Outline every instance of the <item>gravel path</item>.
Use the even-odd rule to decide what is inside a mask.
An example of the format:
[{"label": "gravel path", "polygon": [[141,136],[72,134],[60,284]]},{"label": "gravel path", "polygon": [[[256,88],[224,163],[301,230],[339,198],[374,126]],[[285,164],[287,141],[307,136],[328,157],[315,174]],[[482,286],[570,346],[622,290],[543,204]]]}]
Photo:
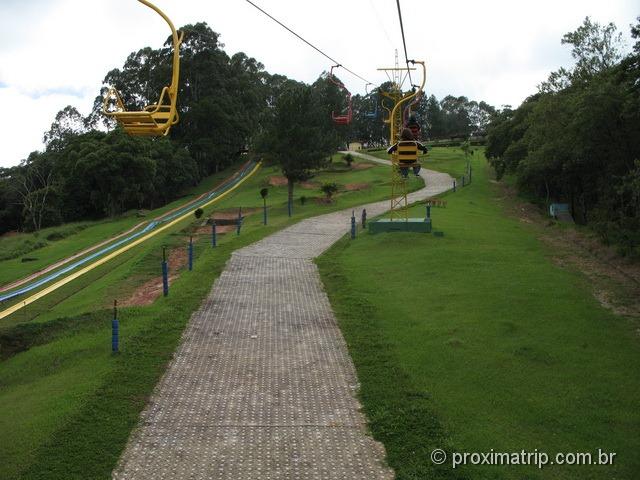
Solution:
[{"label": "gravel path", "polygon": [[[366,422],[355,395],[359,382],[313,260],[350,230],[351,209],[304,220],[234,253],[203,304],[192,317],[174,358],[156,389],[113,475],[114,479],[253,479],[356,480],[391,479],[395,475],[384,463],[384,447],[367,435]],[[448,190],[453,182],[448,175],[422,169],[427,187],[408,195],[410,203]],[[389,201],[364,205],[370,218],[388,209]],[[356,153],[360,157],[381,163],[386,161]]]}]

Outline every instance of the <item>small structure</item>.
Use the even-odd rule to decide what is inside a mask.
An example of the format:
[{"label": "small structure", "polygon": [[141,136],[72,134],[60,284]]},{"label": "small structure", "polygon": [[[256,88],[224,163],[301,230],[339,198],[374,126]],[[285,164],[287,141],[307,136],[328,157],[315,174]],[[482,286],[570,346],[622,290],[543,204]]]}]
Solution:
[{"label": "small structure", "polygon": [[350,151],[357,151],[362,150],[363,146],[361,142],[351,142],[350,144],[349,142],[348,149]]},{"label": "small structure", "polygon": [[549,212],[550,216],[559,221],[569,222],[570,223],[574,223],[574,220],[570,212],[569,204],[559,203],[552,203],[549,207]]}]

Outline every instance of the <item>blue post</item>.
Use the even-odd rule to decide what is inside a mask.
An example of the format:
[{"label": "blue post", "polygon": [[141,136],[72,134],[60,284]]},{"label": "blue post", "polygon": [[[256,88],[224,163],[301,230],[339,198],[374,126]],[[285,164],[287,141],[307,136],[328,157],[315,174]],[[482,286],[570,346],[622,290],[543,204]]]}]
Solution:
[{"label": "blue post", "polygon": [[216,247],[217,245],[216,223],[214,219],[212,222],[212,247]]},{"label": "blue post", "polygon": [[115,353],[119,352],[119,322],[117,318],[117,300],[114,300],[114,306],[112,324],[112,352]]},{"label": "blue post", "polygon": [[352,211],[351,224],[351,238],[354,239],[356,238],[356,222],[355,215],[354,211]]},{"label": "blue post", "polygon": [[366,209],[363,209],[362,214],[362,228],[366,228],[366,224],[367,216]]},{"label": "blue post", "polygon": [[237,235],[239,236],[240,234],[242,222],[242,218],[241,207],[239,209],[237,223]]},{"label": "blue post", "polygon": [[166,247],[163,247],[163,256],[162,269],[163,289],[163,293],[165,297],[168,296],[169,292],[168,273],[168,265],[166,259]]},{"label": "blue post", "polygon": [[267,225],[267,211],[266,198],[264,199],[263,212],[263,224],[266,225]]},{"label": "blue post", "polygon": [[191,235],[188,248],[188,267],[189,271],[193,271],[193,238]]},{"label": "blue post", "polygon": [[456,181],[454,178],[453,183],[453,192],[456,192]]}]

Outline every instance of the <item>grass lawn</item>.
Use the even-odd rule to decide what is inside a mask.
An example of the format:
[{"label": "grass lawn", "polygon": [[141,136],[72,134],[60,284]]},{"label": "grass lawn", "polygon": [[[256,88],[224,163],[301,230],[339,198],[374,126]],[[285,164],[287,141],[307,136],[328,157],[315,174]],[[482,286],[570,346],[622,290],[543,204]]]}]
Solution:
[{"label": "grass lawn", "polygon": [[[331,205],[318,204],[313,198],[322,196],[318,186],[296,187],[294,213],[291,219],[286,214],[286,186],[269,187],[269,226],[262,226],[262,212],[247,216],[240,236],[231,233],[220,236],[218,249],[211,248],[208,234],[196,238],[196,260],[193,272],[184,271],[172,284],[169,297],[157,299],[151,306],[122,308],[120,312],[122,353],[114,356],[110,351],[110,306],[113,300],[127,298],[138,285],[159,274],[162,245],[185,247],[193,222],[189,219],[61,288],[52,294],[3,320],[0,326],[0,472],[0,478],[51,479],[68,479],[108,478],[148,397],[171,357],[189,317],[200,305],[234,249],[247,245],[302,218],[382,199],[388,195],[389,168],[377,165],[367,169],[345,169],[339,155],[331,168],[310,180],[317,183],[335,182],[342,186],[352,183],[368,183],[370,187],[356,191],[342,191]],[[266,166],[228,197],[205,210],[207,217],[215,210],[262,207],[259,192],[279,170]],[[421,182],[414,179],[411,189],[421,188]],[[300,201],[302,195],[308,198],[303,206]]]},{"label": "grass lawn", "polygon": [[[374,436],[385,444],[390,465],[395,469],[398,479],[468,478],[477,479],[636,479],[640,473],[640,341],[637,322],[616,316],[598,304],[584,276],[555,266],[552,252],[535,238],[534,226],[506,216],[497,191],[488,180],[488,168],[476,152],[474,159],[474,184],[447,195],[447,209],[432,209],[433,225],[446,236],[399,233],[371,235],[362,232],[354,242],[344,238],[318,260],[321,275],[355,363],[361,385],[360,396]],[[556,453],[591,452],[597,461],[597,449],[617,453],[613,467],[598,465],[580,466],[548,465],[541,469],[534,466],[498,466],[474,465],[453,469],[450,461],[436,467],[429,458],[434,447],[451,452],[546,452],[552,461]],[[462,174],[465,162],[462,155],[453,153],[454,149],[436,149],[430,154],[435,164],[451,162],[443,171]],[[425,207],[416,207],[414,216],[422,216]]]}]

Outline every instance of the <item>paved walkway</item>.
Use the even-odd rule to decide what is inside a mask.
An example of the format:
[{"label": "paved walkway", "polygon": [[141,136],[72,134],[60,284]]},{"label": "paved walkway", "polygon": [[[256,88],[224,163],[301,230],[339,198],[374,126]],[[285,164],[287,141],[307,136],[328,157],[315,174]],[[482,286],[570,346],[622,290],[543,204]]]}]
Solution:
[{"label": "paved walkway", "polygon": [[[349,231],[351,214],[349,210],[307,219],[234,253],[200,309],[192,317],[174,358],[156,389],[113,475],[114,479],[223,479],[238,480],[253,479],[356,480],[391,479],[395,475],[384,463],[384,448],[366,433],[366,422],[355,395],[358,385],[356,374],[313,260]],[[410,195],[410,202],[426,198],[449,189],[453,181],[448,175],[422,170],[427,186]],[[384,201],[365,206],[370,217],[383,213],[390,203]]]}]

